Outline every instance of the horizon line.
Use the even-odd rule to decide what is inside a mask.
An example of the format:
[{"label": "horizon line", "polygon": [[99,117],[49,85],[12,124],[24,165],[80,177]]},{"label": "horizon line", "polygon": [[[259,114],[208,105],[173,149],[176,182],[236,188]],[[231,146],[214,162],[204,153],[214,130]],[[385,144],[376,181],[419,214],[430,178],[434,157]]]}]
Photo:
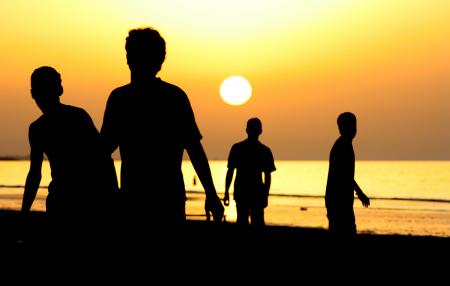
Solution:
[{"label": "horizon line", "polygon": [[[397,158],[374,158],[370,159],[364,158],[356,159],[356,161],[450,161],[450,158],[438,158],[440,159],[432,158],[405,158],[401,159]],[[29,155],[7,155],[3,156],[0,156],[0,161],[25,161],[30,159]],[[328,161],[328,158],[318,158],[314,159],[308,158],[282,158],[278,159],[275,159],[275,161]],[[229,158],[212,158],[207,161],[227,161]],[[114,161],[121,161],[121,158],[113,158]],[[183,158],[182,161],[190,161],[190,158]],[[48,160],[45,156],[44,159],[46,161]]]}]

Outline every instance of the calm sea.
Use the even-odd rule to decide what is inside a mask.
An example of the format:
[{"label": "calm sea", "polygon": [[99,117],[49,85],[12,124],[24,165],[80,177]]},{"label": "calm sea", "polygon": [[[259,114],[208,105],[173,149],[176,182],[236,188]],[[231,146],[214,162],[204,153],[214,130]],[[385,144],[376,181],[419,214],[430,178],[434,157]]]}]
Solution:
[{"label": "calm sea", "polygon": [[[357,199],[354,204],[358,231],[365,233],[425,235],[445,236],[450,237],[450,161],[357,161],[355,178],[362,189],[371,199],[371,206],[365,209]],[[324,197],[328,167],[328,161],[276,161],[277,170],[272,175],[271,194],[266,212],[266,224],[310,227],[327,227],[326,211],[324,207]],[[20,209],[23,187],[29,166],[29,161],[0,161],[0,208]],[[186,187],[188,191],[187,212],[190,219],[204,219],[203,206],[204,197],[202,185],[196,176],[190,161],[184,161],[182,166]],[[44,162],[41,185],[37,198],[33,206],[33,210],[45,210],[45,199],[50,178],[50,170],[48,162]],[[211,161],[210,165],[217,192],[222,196],[227,168],[226,161]],[[234,221],[236,216],[233,202],[226,210],[227,221]],[[116,169],[120,174],[120,161],[116,161]]]}]

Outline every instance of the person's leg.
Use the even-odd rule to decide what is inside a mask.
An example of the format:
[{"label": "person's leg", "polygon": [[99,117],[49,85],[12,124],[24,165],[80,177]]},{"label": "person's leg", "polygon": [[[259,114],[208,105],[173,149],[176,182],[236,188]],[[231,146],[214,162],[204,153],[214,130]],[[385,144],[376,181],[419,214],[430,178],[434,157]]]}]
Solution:
[{"label": "person's leg", "polygon": [[251,225],[254,226],[263,226],[265,225],[264,216],[264,209],[262,208],[252,208],[250,212],[251,220]]},{"label": "person's leg", "polygon": [[[151,215],[155,217],[150,219],[154,220],[157,218],[156,224],[159,224],[159,226],[164,227],[164,226],[171,227],[183,226],[186,222],[185,202],[174,202],[168,207],[169,203],[167,203],[165,208],[155,207]],[[159,215],[163,213],[165,214],[163,217]]]},{"label": "person's leg", "polygon": [[181,202],[177,207],[175,212],[176,212],[174,219],[175,224],[180,225],[184,225],[186,222],[186,213],[185,202]]},{"label": "person's leg", "polygon": [[357,232],[356,227],[355,217],[353,209],[353,207],[350,211],[349,209],[348,226],[348,233],[351,237],[352,236],[356,235]]},{"label": "person's leg", "polygon": [[237,218],[236,223],[239,225],[249,225],[249,213],[250,211],[248,207],[238,203],[236,205],[237,214]]},{"label": "person's leg", "polygon": [[356,233],[355,217],[354,216],[353,210],[348,210],[340,212],[339,212],[334,216],[332,220],[330,220],[330,229],[332,233],[341,238],[348,238],[352,237],[357,234]]},{"label": "person's leg", "polygon": [[333,212],[331,208],[327,208],[327,216],[329,224],[328,229],[331,234],[335,233],[336,231],[336,216],[334,212]]}]

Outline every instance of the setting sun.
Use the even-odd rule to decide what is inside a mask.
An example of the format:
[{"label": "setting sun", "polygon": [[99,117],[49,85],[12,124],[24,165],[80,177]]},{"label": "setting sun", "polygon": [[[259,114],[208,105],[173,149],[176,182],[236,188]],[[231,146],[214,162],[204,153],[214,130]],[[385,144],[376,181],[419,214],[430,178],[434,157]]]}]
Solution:
[{"label": "setting sun", "polygon": [[244,77],[238,76],[230,76],[221,83],[220,90],[220,94],[223,100],[227,103],[231,105],[241,105],[247,102],[250,98],[252,94],[252,89],[250,83]]}]

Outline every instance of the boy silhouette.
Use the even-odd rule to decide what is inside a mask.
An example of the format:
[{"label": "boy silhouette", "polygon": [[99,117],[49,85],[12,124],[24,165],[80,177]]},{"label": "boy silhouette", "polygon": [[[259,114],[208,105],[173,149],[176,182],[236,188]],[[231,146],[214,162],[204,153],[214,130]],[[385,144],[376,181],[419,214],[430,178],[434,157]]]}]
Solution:
[{"label": "boy silhouette", "polygon": [[264,216],[264,209],[268,204],[268,198],[271,182],[271,172],[276,170],[272,153],[270,149],[259,141],[259,137],[262,133],[262,126],[261,121],[257,118],[248,119],[246,131],[249,138],[232,146],[228,159],[228,168],[226,176],[226,182],[224,198],[225,205],[229,206],[229,190],[233,177],[235,168],[237,171],[234,187],[234,199],[236,203],[237,215],[237,219],[236,223],[240,225],[248,225],[250,216],[252,226],[261,226],[265,225]]},{"label": "boy silhouette", "polygon": [[107,143],[110,154],[119,147],[122,162],[121,171],[121,186],[128,212],[136,219],[145,219],[156,224],[183,224],[185,220],[185,189],[181,167],[184,149],[186,150],[206,193],[205,208],[211,209],[215,221],[221,221],[224,209],[214,187],[208,161],[202,145],[200,141],[202,137],[197,126],[188,97],[183,90],[156,77],[165,59],[165,42],[157,30],[150,28],[130,30],[125,45],[127,62],[131,73],[131,82],[112,91],[107,103],[101,133]]},{"label": "boy silhouette", "polygon": [[30,158],[30,166],[25,185],[22,206],[22,213],[29,213],[38,190],[41,178],[41,168],[45,153],[50,163],[52,179],[48,188],[48,195],[46,199],[46,210],[53,225],[60,227],[68,227],[77,224],[93,223],[102,215],[106,215],[105,211],[111,202],[112,194],[118,189],[116,175],[113,163],[105,148],[102,148],[99,134],[87,112],[80,108],[60,103],[60,97],[63,93],[60,74],[52,67],[42,66],[33,72],[31,78],[31,95],[43,114],[29,126]]},{"label": "boy silhouette", "polygon": [[329,224],[329,231],[333,234],[340,236],[351,236],[356,234],[356,230],[355,217],[353,208],[354,198],[354,192],[355,192],[365,208],[370,205],[370,200],[363,192],[354,179],[355,165],[355,156],[352,144],[352,141],[356,135],[357,130],[356,117],[353,113],[346,112],[339,115],[337,121],[339,131],[341,135],[334,144],[331,150],[329,160],[329,168],[325,199]]}]

